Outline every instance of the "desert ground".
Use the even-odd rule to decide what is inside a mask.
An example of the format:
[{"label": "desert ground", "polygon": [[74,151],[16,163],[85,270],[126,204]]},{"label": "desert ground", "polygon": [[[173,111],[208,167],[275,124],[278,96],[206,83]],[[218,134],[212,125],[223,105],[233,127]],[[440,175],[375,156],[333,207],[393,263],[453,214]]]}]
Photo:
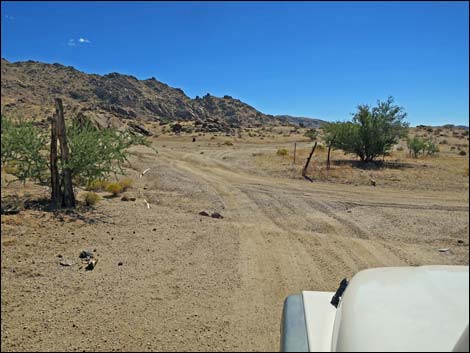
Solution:
[{"label": "desert ground", "polygon": [[[77,210],[54,213],[44,210],[48,189],[35,185],[2,184],[2,198],[17,196],[24,200],[24,210],[14,215],[2,215],[1,255],[1,351],[149,351],[153,350],[190,351],[270,351],[279,349],[280,322],[284,297],[306,290],[334,291],[341,280],[367,268],[386,266],[415,266],[435,264],[469,265],[468,137],[448,132],[433,134],[439,138],[441,151],[438,156],[410,158],[404,149],[396,148],[379,167],[362,167],[340,151],[334,151],[331,171],[325,169],[326,149],[318,147],[308,171],[314,182],[302,179],[301,172],[312,143],[300,135],[281,131],[262,134],[244,133],[239,136],[198,136],[195,143],[189,135],[156,134],[151,140],[158,153],[147,147],[134,147],[126,171],[135,182],[125,194],[136,201],[124,201],[101,192],[102,200],[93,207],[79,206]],[[85,249],[92,250],[98,262],[93,271],[85,271],[78,254]],[[200,216],[201,211],[220,213],[224,218]],[[294,141],[297,145],[296,165],[292,162]],[[79,201],[86,191],[78,190]],[[60,265],[66,259],[72,266]],[[426,129],[414,133],[427,134]],[[286,148],[287,154],[277,152]]]}]

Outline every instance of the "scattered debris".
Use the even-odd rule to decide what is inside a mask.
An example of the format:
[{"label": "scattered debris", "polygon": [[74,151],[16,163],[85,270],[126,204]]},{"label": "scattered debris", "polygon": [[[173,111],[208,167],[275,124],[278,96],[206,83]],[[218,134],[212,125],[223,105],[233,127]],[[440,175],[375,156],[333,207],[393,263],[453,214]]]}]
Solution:
[{"label": "scattered debris", "polygon": [[84,259],[89,259],[94,257],[93,252],[89,250],[82,250],[79,255],[79,258]]},{"label": "scattered debris", "polygon": [[198,215],[209,217],[210,216],[207,212],[203,211],[202,211],[198,213],[200,214]]},{"label": "scattered debris", "polygon": [[1,210],[1,214],[8,215],[12,215],[20,213],[21,210],[17,208],[12,208],[6,209],[2,207]]},{"label": "scattered debris", "polygon": [[370,181],[371,185],[375,187],[376,185],[376,181],[374,179],[370,179]]},{"label": "scattered debris", "polygon": [[144,201],[148,209],[150,209],[150,205],[147,201],[147,200],[144,199]]},{"label": "scattered debris", "polygon": [[90,260],[85,268],[85,270],[90,271],[94,269],[95,268],[98,261],[98,259],[94,260]]},{"label": "scattered debris", "polygon": [[223,219],[223,216],[220,214],[216,212],[213,212],[211,216],[212,218]]},{"label": "scattered debris", "polygon": [[445,252],[449,251],[449,248],[441,248],[443,249],[438,249],[439,252]]},{"label": "scattered debris", "polygon": [[147,173],[150,169],[151,168],[148,168],[144,170],[140,175],[140,177],[141,177]]},{"label": "scattered debris", "polygon": [[68,266],[72,266],[74,263],[72,261],[63,259],[63,261],[62,259],[59,263],[60,265],[68,267]]}]

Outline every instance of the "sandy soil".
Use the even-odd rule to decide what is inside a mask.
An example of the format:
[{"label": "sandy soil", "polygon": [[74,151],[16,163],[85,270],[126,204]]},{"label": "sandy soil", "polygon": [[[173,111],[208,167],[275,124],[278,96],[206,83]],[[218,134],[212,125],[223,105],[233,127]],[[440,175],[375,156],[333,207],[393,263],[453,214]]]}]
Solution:
[{"label": "sandy soil", "polygon": [[[231,350],[258,351],[278,350],[281,312],[284,297],[304,290],[335,290],[343,277],[350,277],[360,270],[373,267],[436,264],[469,264],[469,221],[468,180],[461,190],[411,189],[318,181],[311,183],[304,180],[288,178],[260,167],[256,156],[265,153],[275,154],[280,143],[237,143],[233,146],[218,145],[208,138],[191,143],[189,138],[155,139],[158,155],[146,148],[137,148],[128,172],[136,181],[127,195],[136,197],[136,201],[123,202],[118,198],[105,198],[94,208],[56,215],[33,208],[16,215],[2,216],[1,351],[35,350],[100,351],[144,350],[199,351]],[[77,255],[84,249],[93,249],[98,262],[94,271],[85,271]],[[218,212],[225,218],[216,219],[199,215],[199,211]],[[64,258],[75,263],[67,268],[58,263]],[[138,173],[147,168],[151,170],[140,178]],[[150,209],[145,206],[144,199],[150,203]]]}]

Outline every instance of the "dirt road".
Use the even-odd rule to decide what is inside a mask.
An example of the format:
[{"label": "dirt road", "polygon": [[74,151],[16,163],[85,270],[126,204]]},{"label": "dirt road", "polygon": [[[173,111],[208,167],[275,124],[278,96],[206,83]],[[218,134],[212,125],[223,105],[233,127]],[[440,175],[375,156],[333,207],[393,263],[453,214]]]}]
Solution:
[{"label": "dirt road", "polygon": [[[132,162],[136,183],[131,194],[137,197],[137,202],[125,202],[114,199],[104,199],[96,209],[82,217],[66,214],[61,222],[49,215],[41,216],[40,211],[30,211],[20,224],[15,224],[13,216],[1,220],[7,234],[2,234],[2,350],[231,350],[262,351],[279,350],[279,327],[283,301],[286,296],[305,290],[335,290],[342,278],[351,276],[361,269],[372,267],[435,264],[468,264],[468,193],[397,191],[375,187],[318,183],[274,177],[256,168],[252,156],[261,151],[275,151],[276,145],[245,145],[241,148],[202,146],[195,144],[166,141],[158,143],[159,155],[144,149]],[[95,249],[99,263],[94,271],[87,272],[79,268],[78,253],[85,248]],[[58,255],[78,262],[69,268],[58,265]],[[198,215],[202,210],[223,214],[223,220]],[[140,179],[138,172],[150,167],[149,172]],[[150,210],[144,206],[143,198],[151,204]],[[448,252],[437,252],[441,248],[449,248]]]}]

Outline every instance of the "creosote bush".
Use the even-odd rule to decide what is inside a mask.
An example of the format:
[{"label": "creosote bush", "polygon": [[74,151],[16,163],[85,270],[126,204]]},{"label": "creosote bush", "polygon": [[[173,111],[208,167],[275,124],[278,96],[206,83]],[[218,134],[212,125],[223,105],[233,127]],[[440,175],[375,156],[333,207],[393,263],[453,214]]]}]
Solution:
[{"label": "creosote bush", "polygon": [[88,206],[92,206],[94,205],[101,199],[99,195],[94,192],[87,192],[85,195],[84,200],[86,205]]}]

